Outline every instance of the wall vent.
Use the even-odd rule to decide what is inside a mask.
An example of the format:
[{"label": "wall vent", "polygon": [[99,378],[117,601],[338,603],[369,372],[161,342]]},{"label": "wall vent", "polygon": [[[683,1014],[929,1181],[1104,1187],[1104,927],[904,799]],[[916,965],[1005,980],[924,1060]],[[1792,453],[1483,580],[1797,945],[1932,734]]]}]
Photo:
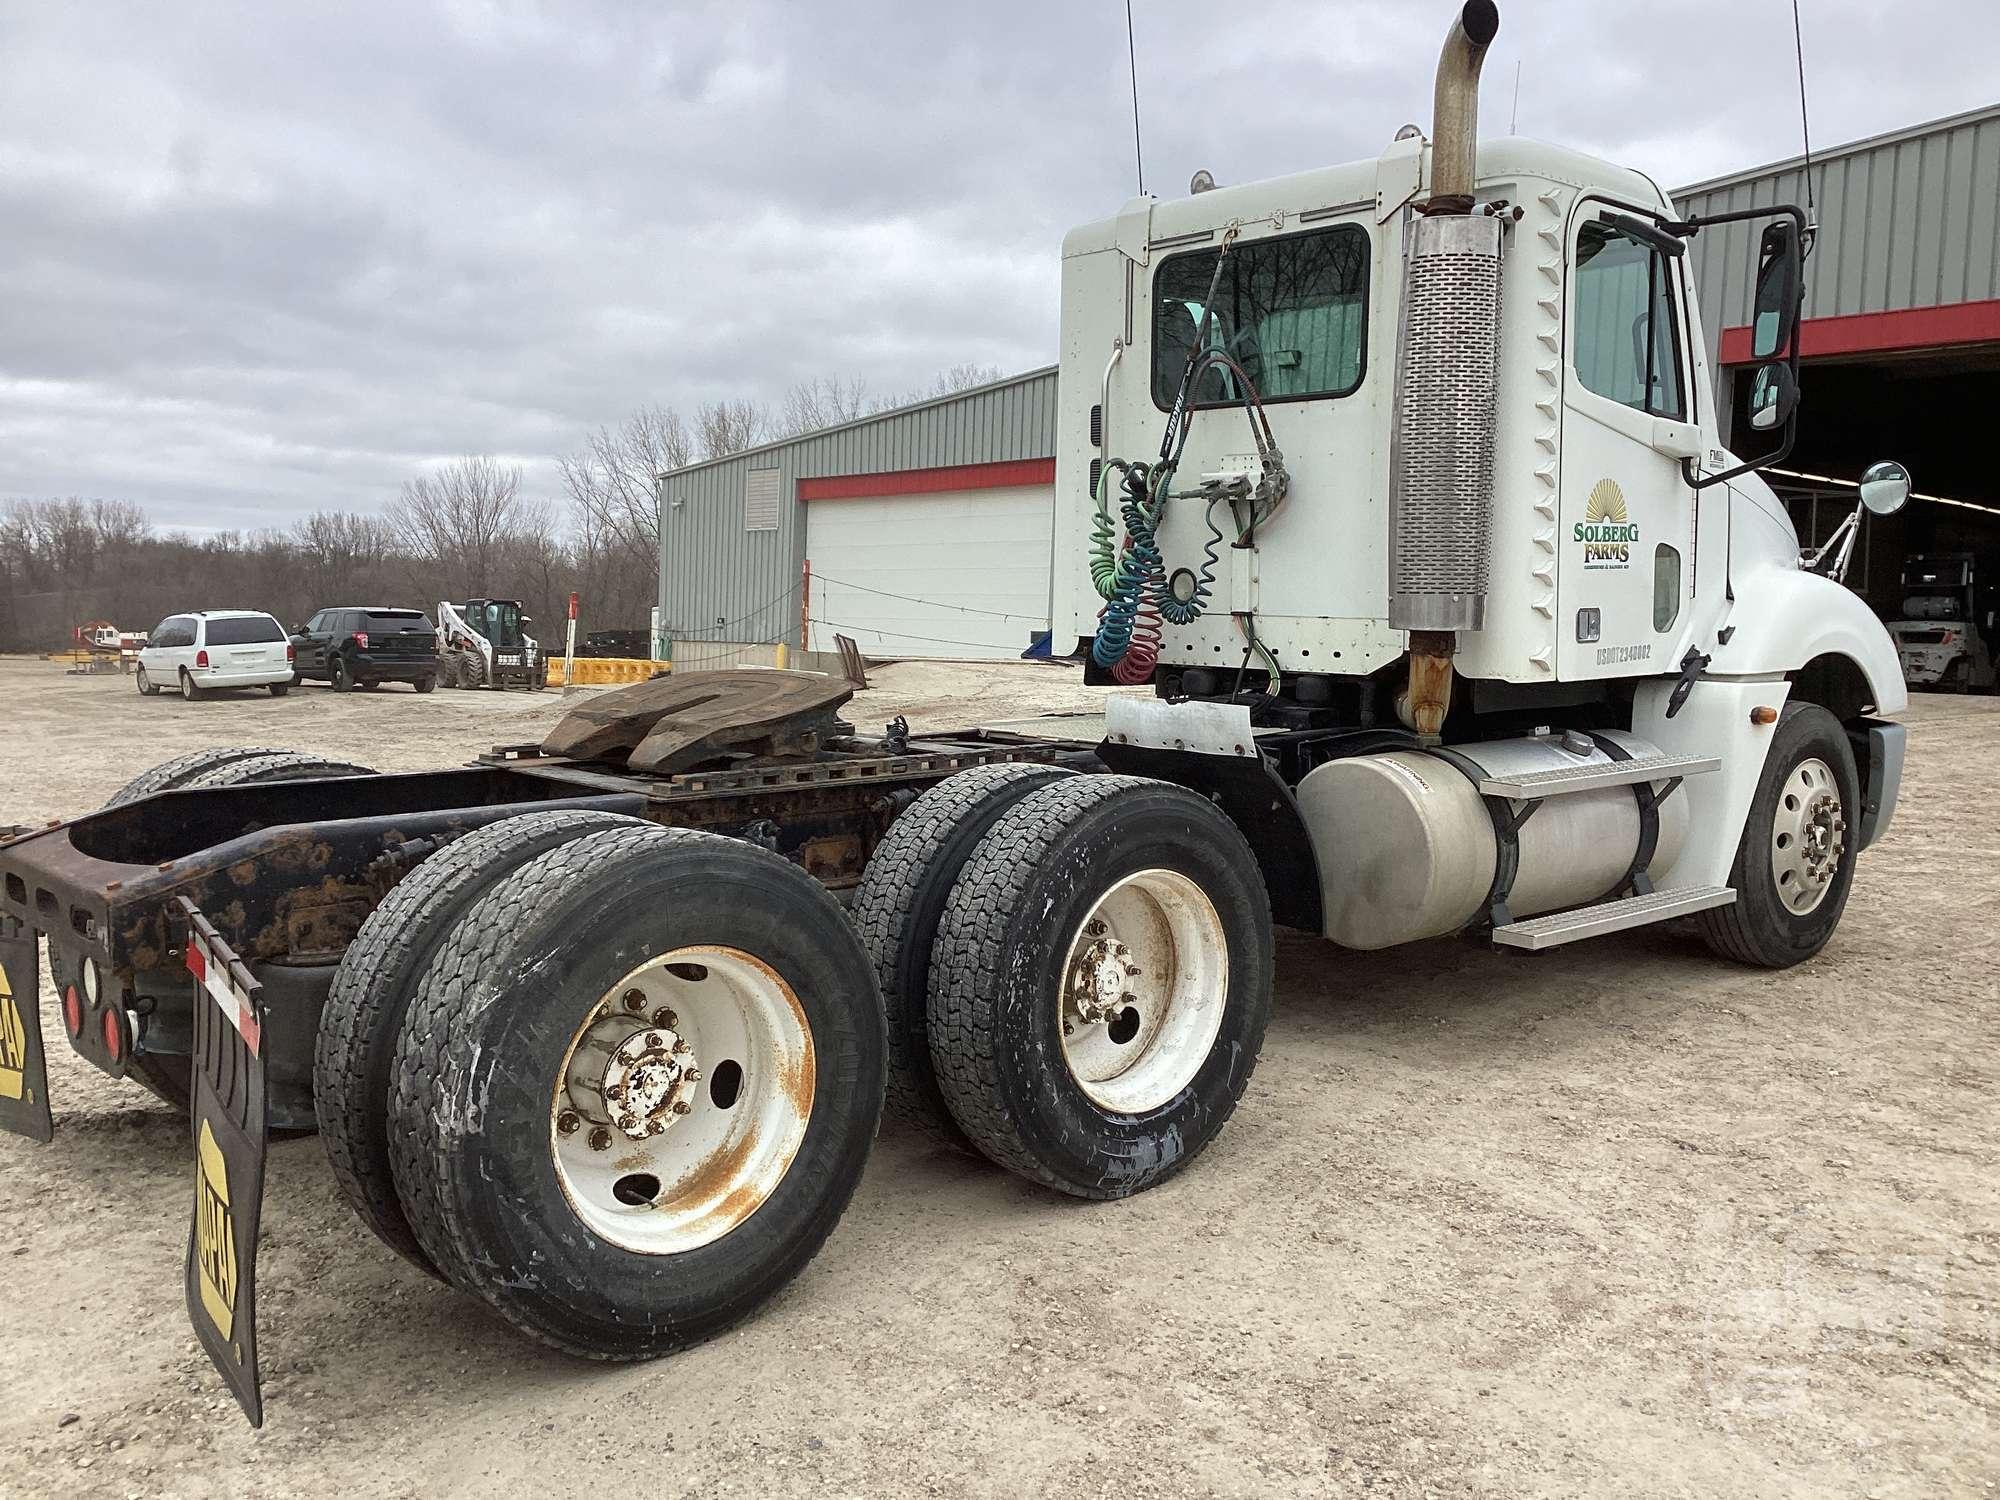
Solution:
[{"label": "wall vent", "polygon": [[746,531],[773,531],[778,529],[781,486],[781,471],[776,467],[747,470],[744,495],[744,523]]}]

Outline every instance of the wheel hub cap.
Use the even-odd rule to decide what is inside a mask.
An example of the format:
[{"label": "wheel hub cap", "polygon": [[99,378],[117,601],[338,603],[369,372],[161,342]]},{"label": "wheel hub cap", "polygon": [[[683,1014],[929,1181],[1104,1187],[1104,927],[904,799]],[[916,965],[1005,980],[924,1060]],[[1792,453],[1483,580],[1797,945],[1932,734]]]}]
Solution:
[{"label": "wheel hub cap", "polygon": [[611,1124],[635,1141],[661,1133],[692,1108],[693,1085],[701,1078],[688,1043],[669,1029],[657,1028],[633,1033],[615,1048],[601,1076],[598,1088]]},{"label": "wheel hub cap", "polygon": [[1829,891],[1844,859],[1847,824],[1837,782],[1829,765],[1813,757],[1795,767],[1783,786],[1774,817],[1771,848],[1772,873],[1782,904],[1792,913],[1802,915],[1817,909]]},{"label": "wheel hub cap", "polygon": [[1079,956],[1072,970],[1070,988],[1072,1005],[1079,1019],[1092,1024],[1110,1020],[1132,1002],[1128,981],[1140,977],[1141,971],[1128,947],[1114,938],[1100,937]]}]

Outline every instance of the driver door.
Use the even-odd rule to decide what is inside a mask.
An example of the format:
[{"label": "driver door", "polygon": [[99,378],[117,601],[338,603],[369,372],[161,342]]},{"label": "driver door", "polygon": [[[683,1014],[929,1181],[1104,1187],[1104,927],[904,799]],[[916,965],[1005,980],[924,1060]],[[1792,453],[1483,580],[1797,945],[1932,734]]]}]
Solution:
[{"label": "driver door", "polygon": [[1560,620],[1558,677],[1565,680],[1672,672],[1693,613],[1696,495],[1684,478],[1682,460],[1701,452],[1700,430],[1695,421],[1683,308],[1682,261],[1615,222],[1624,212],[1600,200],[1581,200],[1570,226],[1561,471],[1562,512],[1558,539]]}]

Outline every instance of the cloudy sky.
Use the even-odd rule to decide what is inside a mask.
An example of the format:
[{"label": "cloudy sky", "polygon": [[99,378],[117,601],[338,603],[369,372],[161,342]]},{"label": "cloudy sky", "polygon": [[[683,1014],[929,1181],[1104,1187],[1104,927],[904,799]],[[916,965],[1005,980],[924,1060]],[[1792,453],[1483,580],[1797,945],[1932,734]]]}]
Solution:
[{"label": "cloudy sky", "polygon": [[[1054,358],[1058,240],[1069,225],[1110,214],[1134,188],[1123,7],[1119,0],[854,0],[535,4],[498,0],[348,0],[335,4],[0,0],[0,499],[75,494],[138,500],[166,527],[260,527],[324,507],[377,508],[429,462],[472,451],[518,459],[536,493],[555,494],[551,457],[638,405],[742,397],[776,402],[794,380],[837,373],[900,392],[961,361],[1025,370]],[[1378,153],[1400,123],[1427,120],[1429,83],[1447,0],[1137,0],[1148,185],[1178,195],[1197,166],[1234,182]],[[1783,0],[1503,0],[1503,28],[1486,69],[1485,125],[1506,126],[1520,61],[1519,129],[1636,164],[1672,186],[1796,152],[1798,132],[1789,5]],[[1822,146],[1990,102],[2000,74],[1989,0],[1804,0],[1815,138]]]}]

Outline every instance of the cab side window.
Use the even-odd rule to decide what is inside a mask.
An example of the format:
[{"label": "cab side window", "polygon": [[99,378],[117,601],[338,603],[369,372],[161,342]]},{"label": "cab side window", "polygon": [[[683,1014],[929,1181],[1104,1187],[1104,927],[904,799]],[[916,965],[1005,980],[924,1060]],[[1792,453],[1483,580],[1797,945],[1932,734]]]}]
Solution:
[{"label": "cab side window", "polygon": [[1636,410],[1676,420],[1686,419],[1682,353],[1679,343],[1670,265],[1657,250],[1608,223],[1591,220],[1579,232],[1574,271],[1576,322],[1572,353],[1576,375],[1587,390]]},{"label": "cab side window", "polygon": [[320,632],[323,627],[326,612],[321,612],[312,616],[305,624],[302,633],[309,635]]}]

